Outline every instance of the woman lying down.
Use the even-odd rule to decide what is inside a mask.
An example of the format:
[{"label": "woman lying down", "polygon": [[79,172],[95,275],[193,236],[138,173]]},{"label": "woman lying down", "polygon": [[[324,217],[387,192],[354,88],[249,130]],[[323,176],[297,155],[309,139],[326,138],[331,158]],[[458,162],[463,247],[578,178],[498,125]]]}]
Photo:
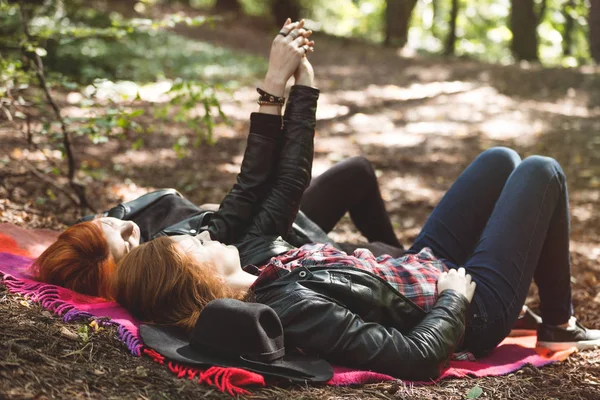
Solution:
[{"label": "woman lying down", "polygon": [[[375,257],[369,250],[355,250],[351,256],[329,243],[310,243],[297,248],[287,242],[304,193],[311,179],[316,108],[319,91],[313,87],[313,69],[306,56],[314,44],[301,23],[286,22],[272,43],[267,76],[260,91],[259,113],[253,114],[243,164],[235,185],[198,234],[163,236],[125,250],[114,272],[109,276],[111,295],[141,321],[178,326],[190,332],[205,304],[222,297],[266,304],[276,312],[283,326],[286,347],[319,356],[338,365],[376,371],[411,380],[426,380],[437,377],[453,352],[465,350],[481,357],[493,349],[504,339],[519,316],[532,280],[539,287],[542,323],[537,327],[538,345],[557,351],[574,346],[583,349],[600,346],[600,330],[585,329],[572,315],[569,254],[569,216],[565,175],[555,159],[533,156],[522,161],[515,151],[505,148],[494,148],[481,153],[462,173],[432,213],[411,248],[400,255]],[[294,81],[283,117],[281,113],[285,84],[294,75]]]}]

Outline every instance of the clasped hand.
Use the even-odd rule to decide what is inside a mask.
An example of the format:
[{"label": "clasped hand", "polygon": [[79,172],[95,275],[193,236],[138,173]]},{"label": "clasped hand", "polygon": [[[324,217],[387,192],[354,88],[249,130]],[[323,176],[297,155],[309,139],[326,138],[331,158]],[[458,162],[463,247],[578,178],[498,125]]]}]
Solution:
[{"label": "clasped hand", "polygon": [[312,31],[304,29],[304,20],[297,22],[293,22],[288,18],[278,34],[273,41],[271,48],[269,60],[269,64],[266,81],[276,84],[285,84],[293,74],[297,85],[313,86],[314,74],[313,69],[306,56],[307,52],[314,52],[314,41],[307,39],[312,35]]},{"label": "clasped hand", "polygon": [[440,276],[437,283],[438,291],[440,294],[445,290],[454,290],[459,293],[464,295],[468,299],[469,303],[471,302],[476,288],[476,283],[472,281],[472,277],[468,274],[466,274],[466,269],[461,267],[457,270],[455,269],[451,269],[447,272],[443,272]]}]

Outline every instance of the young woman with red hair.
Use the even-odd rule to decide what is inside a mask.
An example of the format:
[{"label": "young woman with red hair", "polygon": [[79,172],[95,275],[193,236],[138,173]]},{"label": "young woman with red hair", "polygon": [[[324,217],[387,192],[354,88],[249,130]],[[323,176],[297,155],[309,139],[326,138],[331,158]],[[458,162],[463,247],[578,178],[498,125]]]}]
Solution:
[{"label": "young woman with red hair", "polygon": [[[160,237],[184,234],[193,236],[205,229],[215,211],[212,205],[196,206],[184,198],[175,189],[163,189],[119,205],[98,216],[85,217],[84,221],[69,228],[36,261],[33,271],[39,280],[63,286],[85,294],[111,298],[110,291],[106,284],[116,265],[123,256],[140,244]],[[360,245],[379,255],[388,254],[399,256],[404,251],[395,234],[380,193],[374,169],[365,157],[353,157],[338,164],[312,180],[301,201],[301,212],[297,215],[287,240],[297,246],[312,242],[329,243],[348,252],[353,252],[357,244],[335,243],[326,235],[347,211],[359,230],[370,242]],[[303,21],[286,23],[285,29],[295,29],[297,38],[278,36],[273,43],[269,64],[269,69],[263,89],[277,96],[283,96],[282,78],[294,75],[296,83],[290,94],[286,114],[281,117],[281,106],[262,104],[258,113],[252,113],[250,131],[255,134],[248,140],[253,140],[262,135],[273,145],[281,146],[282,130],[294,132],[302,122],[291,111],[304,104],[311,95],[312,71],[303,54],[312,50],[313,42],[307,39],[312,33],[303,29]],[[252,187],[254,196],[261,197],[274,179],[274,175],[269,173],[270,167],[260,171],[254,171],[248,180],[237,184],[241,187]],[[251,163],[262,154],[246,154],[247,163]],[[228,244],[236,243],[234,236],[225,239]]]},{"label": "young woman with red hair", "polygon": [[69,228],[60,234],[59,238],[33,263],[33,272],[40,281],[63,286],[81,293],[107,298],[111,298],[108,284],[116,267],[116,260],[112,253],[107,240],[107,235],[103,232],[102,221],[98,219],[90,222],[84,222]]},{"label": "young woman with red hair", "polygon": [[[585,329],[573,316],[570,281],[569,218],[566,179],[560,165],[552,158],[535,156],[522,160],[514,150],[496,147],[483,152],[461,174],[432,213],[412,247],[400,257],[376,256],[362,248],[349,255],[328,244],[308,244],[298,248],[288,242],[294,221],[310,179],[318,91],[312,88],[312,73],[306,86],[292,88],[300,95],[287,103],[283,132],[251,130],[242,167],[235,185],[197,236],[179,235],[158,238],[134,248],[122,258],[114,275],[114,298],[142,321],[190,330],[204,306],[213,299],[232,297],[269,305],[279,316],[284,330],[286,347],[317,355],[335,364],[390,374],[404,379],[424,381],[437,377],[455,350],[467,350],[478,356],[489,353],[507,336],[520,313],[532,280],[538,285],[543,322],[537,326],[538,345],[556,350],[572,347],[583,349],[600,346],[600,330]],[[288,41],[299,33],[293,28],[284,27],[274,43]],[[272,90],[277,97],[291,74],[291,69]],[[301,66],[313,71],[303,57]],[[271,181],[256,177],[272,176]]]}]

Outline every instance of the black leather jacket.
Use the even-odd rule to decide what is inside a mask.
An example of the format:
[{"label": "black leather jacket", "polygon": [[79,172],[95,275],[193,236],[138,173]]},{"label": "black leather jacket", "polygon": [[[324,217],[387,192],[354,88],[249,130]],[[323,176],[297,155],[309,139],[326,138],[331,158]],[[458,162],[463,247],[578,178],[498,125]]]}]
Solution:
[{"label": "black leather jacket", "polygon": [[[437,377],[457,346],[464,332],[468,300],[454,291],[443,291],[430,313],[426,313],[376,275],[356,268],[298,267],[291,272],[283,271],[278,279],[254,289],[257,301],[269,305],[277,312],[283,325],[286,347],[316,354],[331,362],[346,366],[383,372],[405,379],[426,380]],[[208,229],[212,238],[225,243],[233,243],[238,247],[243,265],[265,263],[269,258],[294,248],[285,240],[294,236],[292,225],[297,215],[301,197],[311,178],[316,105],[318,91],[309,87],[294,86],[289,97],[281,131],[275,127],[259,132],[252,128],[259,117],[274,125],[282,123],[278,117],[254,114],[242,167],[236,183],[215,214],[200,214],[158,234],[173,234],[175,230]]]}]

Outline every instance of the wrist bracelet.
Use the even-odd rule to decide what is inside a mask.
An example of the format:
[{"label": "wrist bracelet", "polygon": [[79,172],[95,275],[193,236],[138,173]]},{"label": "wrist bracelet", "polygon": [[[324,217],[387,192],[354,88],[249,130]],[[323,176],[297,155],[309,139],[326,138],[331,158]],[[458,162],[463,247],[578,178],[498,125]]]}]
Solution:
[{"label": "wrist bracelet", "polygon": [[259,88],[257,88],[257,91],[260,95],[258,100],[257,101],[258,104],[263,105],[272,105],[283,106],[285,103],[285,97],[280,97],[270,94]]}]

